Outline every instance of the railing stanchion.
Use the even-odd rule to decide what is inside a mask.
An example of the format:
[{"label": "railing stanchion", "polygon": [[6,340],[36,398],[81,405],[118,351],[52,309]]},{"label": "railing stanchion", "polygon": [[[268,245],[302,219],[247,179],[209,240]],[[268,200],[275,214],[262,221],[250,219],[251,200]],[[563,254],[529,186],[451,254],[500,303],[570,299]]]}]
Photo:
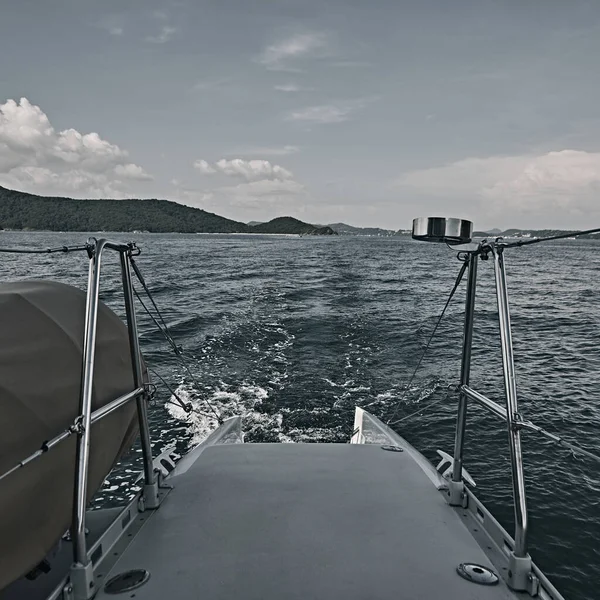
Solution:
[{"label": "railing stanchion", "polygon": [[[469,384],[471,360],[472,343],[474,319],[478,260],[478,253],[468,254],[468,277],[465,306],[464,330],[463,337],[460,386]],[[462,481],[463,455],[468,399],[465,393],[461,391],[459,397],[459,401],[455,437],[454,457],[452,477],[448,488],[449,501],[450,505],[462,505],[466,497],[464,493],[464,482]]]},{"label": "railing stanchion", "polygon": [[[139,343],[137,323],[133,295],[133,290],[128,252],[120,252],[123,288],[124,294],[132,364],[134,376],[134,384],[135,388],[144,386],[141,354]],[[139,423],[140,435],[143,458],[144,482],[144,507],[152,509],[159,507],[158,488],[158,482],[154,472],[151,441],[148,422],[147,405],[148,395],[144,394],[136,398]]]},{"label": "railing stanchion", "polygon": [[521,419],[518,409],[517,393],[508,296],[506,281],[506,274],[502,247],[496,246],[493,250],[497,301],[498,305],[499,322],[506,403],[506,418],[508,431],[515,515],[515,547],[510,557],[509,582],[512,588],[518,590],[528,589],[531,585],[531,560],[527,548],[528,518],[522,453],[520,438],[520,424]]},{"label": "railing stanchion", "polygon": [[91,252],[89,268],[84,332],[82,377],[77,438],[76,466],[73,505],[73,515],[71,532],[74,560],[71,570],[71,578],[74,596],[77,600],[86,600],[95,594],[93,575],[93,566],[87,554],[85,531],[85,513],[87,501],[87,489],[90,452],[92,400],[96,337],[96,328],[98,311],[101,258],[105,240],[98,240]]}]

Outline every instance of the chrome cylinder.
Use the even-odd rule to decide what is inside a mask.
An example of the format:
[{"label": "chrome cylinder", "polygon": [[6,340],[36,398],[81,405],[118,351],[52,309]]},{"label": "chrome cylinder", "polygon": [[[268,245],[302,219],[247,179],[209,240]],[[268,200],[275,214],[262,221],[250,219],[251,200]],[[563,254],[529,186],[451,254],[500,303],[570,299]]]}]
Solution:
[{"label": "chrome cylinder", "polygon": [[508,431],[515,515],[515,544],[514,555],[518,558],[524,558],[528,555],[527,550],[528,518],[522,453],[520,438],[518,405],[510,317],[503,250],[500,246],[493,249],[494,259],[495,277],[498,308],[506,404],[506,418]]},{"label": "chrome cylinder", "polygon": [[[469,386],[470,372],[475,306],[478,259],[478,254],[469,254],[468,259],[468,270],[469,268],[466,296],[462,352],[460,386]],[[460,391],[458,409],[455,437],[454,460],[453,464],[452,481],[457,482],[462,482],[463,454],[468,398],[464,391]]]},{"label": "chrome cylinder", "polygon": [[464,219],[437,217],[421,217],[413,219],[412,234],[413,239],[420,241],[436,242],[440,242],[452,244],[464,244],[471,241],[473,230],[473,223]]},{"label": "chrome cylinder", "polygon": [[86,565],[89,561],[86,548],[85,529],[85,513],[87,501],[88,468],[89,464],[91,431],[91,403],[92,399],[96,338],[96,330],[98,310],[101,260],[105,241],[101,239],[95,243],[94,254],[90,257],[85,320],[81,393],[79,410],[80,420],[80,429],[77,434],[76,475],[74,490],[72,532],[74,563],[82,565]]},{"label": "chrome cylinder", "polygon": [[[139,344],[138,330],[133,295],[133,290],[129,258],[126,252],[121,251],[120,256],[123,286],[132,366],[134,377],[134,387],[139,388],[144,386],[141,351]],[[143,456],[143,464],[145,486],[154,486],[155,482],[150,434],[149,429],[147,409],[147,395],[143,394],[136,397],[141,444]],[[155,502],[150,501],[150,506]]]}]

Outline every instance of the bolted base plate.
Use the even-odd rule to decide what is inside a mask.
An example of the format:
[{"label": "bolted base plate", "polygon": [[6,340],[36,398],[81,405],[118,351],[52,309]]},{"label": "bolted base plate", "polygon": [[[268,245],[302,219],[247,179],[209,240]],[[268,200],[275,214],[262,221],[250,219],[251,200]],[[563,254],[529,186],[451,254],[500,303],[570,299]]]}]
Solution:
[{"label": "bolted base plate", "polygon": [[499,581],[498,575],[485,566],[473,563],[461,563],[457,568],[457,573],[463,578],[471,582],[483,585],[496,585]]},{"label": "bolted base plate", "polygon": [[108,594],[119,594],[133,590],[141,586],[147,582],[150,577],[150,573],[143,569],[136,569],[134,570],[126,571],[112,578],[105,584],[104,591]]}]

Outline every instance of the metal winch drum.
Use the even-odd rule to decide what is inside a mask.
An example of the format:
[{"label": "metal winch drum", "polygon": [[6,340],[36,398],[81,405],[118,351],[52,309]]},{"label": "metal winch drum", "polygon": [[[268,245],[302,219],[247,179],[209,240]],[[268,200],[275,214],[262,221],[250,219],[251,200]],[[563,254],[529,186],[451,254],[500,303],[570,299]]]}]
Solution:
[{"label": "metal winch drum", "polygon": [[430,217],[421,217],[413,220],[412,235],[413,239],[421,241],[438,242],[444,242],[450,244],[463,244],[471,242],[473,231],[473,223],[467,220],[456,218]]}]

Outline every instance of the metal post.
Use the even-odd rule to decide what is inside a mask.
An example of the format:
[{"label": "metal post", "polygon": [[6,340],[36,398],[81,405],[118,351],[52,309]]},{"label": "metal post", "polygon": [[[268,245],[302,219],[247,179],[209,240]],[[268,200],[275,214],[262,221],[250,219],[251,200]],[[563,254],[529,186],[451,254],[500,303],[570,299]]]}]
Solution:
[{"label": "metal post", "polygon": [[76,598],[86,599],[95,594],[92,569],[92,564],[87,555],[85,532],[85,513],[87,501],[87,489],[91,431],[91,408],[95,354],[101,257],[104,246],[104,240],[97,241],[93,253],[90,258],[86,307],[83,352],[82,379],[79,413],[80,427],[77,433],[76,476],[74,489],[72,531],[74,563],[70,572]]},{"label": "metal post", "polygon": [[[466,296],[461,368],[460,385],[464,386],[469,384],[473,330],[475,312],[475,305],[478,259],[478,254],[469,254],[468,259],[468,278]],[[459,401],[456,428],[452,479],[449,483],[449,504],[454,505],[462,505],[464,501],[464,484],[462,480],[464,438],[465,434],[468,398],[465,393],[461,391]]]},{"label": "metal post", "polygon": [[[131,358],[134,376],[134,384],[135,388],[144,386],[142,363],[133,295],[133,289],[131,277],[131,272],[128,254],[122,251],[120,255],[126,314],[128,327]],[[159,507],[158,490],[158,482],[154,472],[151,441],[149,430],[147,408],[147,394],[136,397],[141,442],[143,457],[144,483],[144,508],[155,508]]]},{"label": "metal post", "polygon": [[511,557],[509,573],[509,582],[512,588],[518,590],[527,589],[531,584],[531,559],[528,554],[527,547],[528,519],[519,423],[521,419],[518,410],[517,394],[510,317],[504,260],[502,247],[496,246],[493,250],[495,271],[496,291],[498,307],[504,381],[506,400],[506,418],[508,430],[515,515],[515,547]]}]

